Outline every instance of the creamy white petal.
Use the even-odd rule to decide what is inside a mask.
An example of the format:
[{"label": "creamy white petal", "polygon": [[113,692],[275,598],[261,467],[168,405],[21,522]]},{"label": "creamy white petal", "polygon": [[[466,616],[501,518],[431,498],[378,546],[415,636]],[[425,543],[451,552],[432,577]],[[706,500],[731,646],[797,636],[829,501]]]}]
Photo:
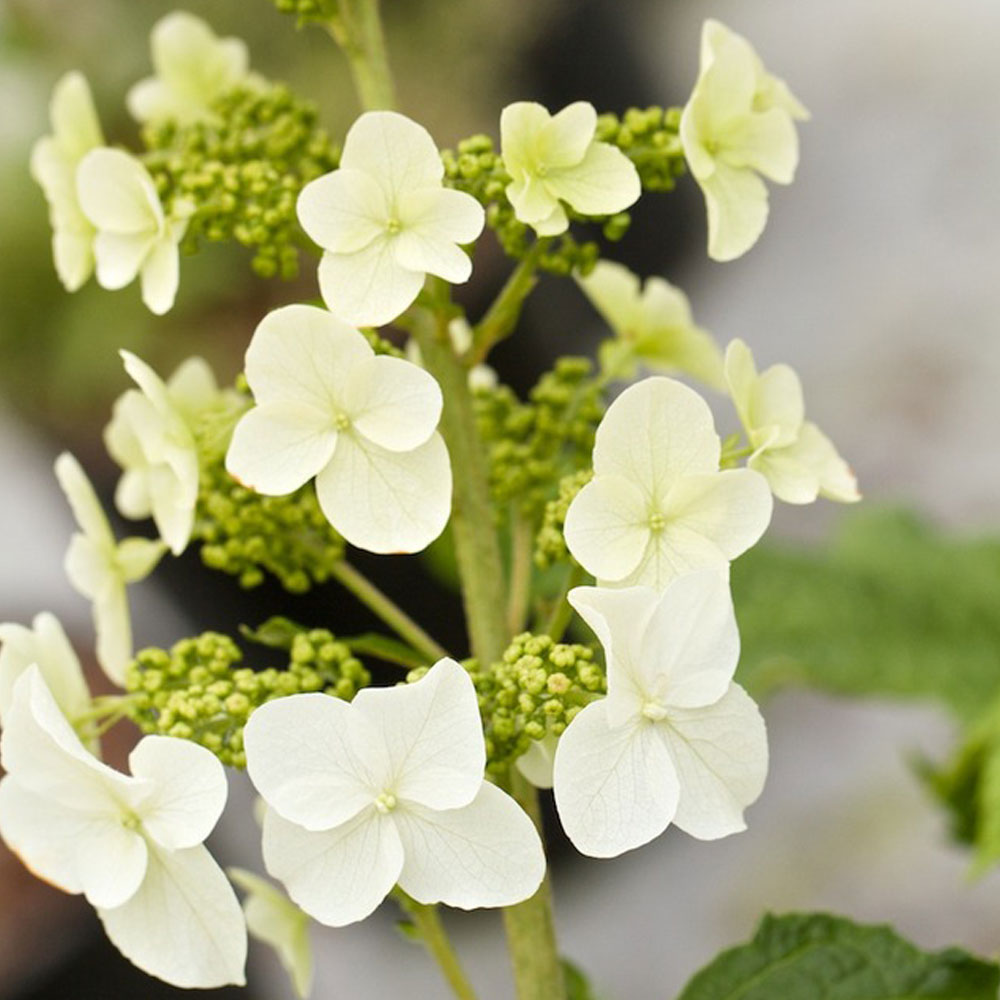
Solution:
[{"label": "creamy white petal", "polygon": [[124,688],[126,671],[133,655],[131,622],[126,587],[122,580],[109,580],[102,589],[92,596],[92,612],[96,635],[96,655],[99,663],[107,676],[118,686]]},{"label": "creamy white petal", "polygon": [[275,399],[256,406],[241,417],[234,430],[226,457],[226,468],[243,486],[265,495],[281,496],[295,491],[327,466],[338,448],[340,436],[334,426],[334,417],[329,410],[319,410],[310,403]]},{"label": "creamy white petal", "polygon": [[675,764],[680,781],[681,793],[674,822],[681,829],[698,839],[715,839],[746,829],[742,814],[745,807],[757,799],[763,787],[768,765],[766,729],[756,705],[739,685],[732,684],[726,694],[715,704],[702,708],[672,710],[668,719],[658,726]]},{"label": "creamy white petal", "polygon": [[470,803],[461,808],[441,811],[408,805],[393,814],[403,846],[405,860],[398,880],[402,889],[419,902],[427,904],[438,902],[463,909],[512,905],[531,897],[540,885],[545,872],[545,856],[538,834],[530,818],[509,795],[483,780],[478,793]]},{"label": "creamy white petal", "polygon": [[742,424],[748,430],[753,426],[751,415],[752,398],[758,375],[753,355],[749,347],[743,340],[736,338],[729,343],[726,350],[724,362],[725,377],[730,396]]},{"label": "creamy white petal", "polygon": [[99,230],[122,234],[159,233],[164,225],[163,212],[152,178],[141,162],[128,154],[116,149],[100,148],[88,153],[79,164],[76,175],[77,191],[81,207],[88,218]]},{"label": "creamy white petal", "polygon": [[400,114],[389,111],[374,111],[360,115],[346,135],[340,167],[363,171],[378,181],[390,199],[403,192],[425,186],[439,184],[444,174],[444,169],[440,154],[431,136],[422,126]]},{"label": "creamy white petal", "polygon": [[551,789],[553,784],[553,777],[554,755],[558,739],[550,733],[540,740],[532,740],[526,752],[516,759],[515,764],[518,770],[531,784],[540,789]]},{"label": "creamy white petal", "polygon": [[166,547],[162,540],[133,537],[122,540],[117,546],[115,554],[115,565],[122,579],[128,583],[138,582],[148,576],[165,553]]},{"label": "creamy white petal", "polygon": [[156,245],[155,232],[150,230],[122,233],[107,230],[98,232],[94,241],[94,250],[98,283],[105,289],[114,290],[120,289],[131,283],[139,273],[145,261]]},{"label": "creamy white petal", "polygon": [[640,278],[625,266],[618,263],[602,259],[598,261],[589,275],[577,278],[578,284],[612,329],[621,334],[634,334],[637,330],[639,315]]},{"label": "creamy white petal", "polygon": [[217,402],[220,394],[213,370],[203,357],[193,356],[185,359],[169,377],[167,385],[170,400],[182,415],[186,419],[211,406]]},{"label": "creamy white petal", "polygon": [[[403,235],[413,231],[430,240],[464,244],[473,242],[480,234],[485,222],[485,212],[479,202],[469,194],[449,188],[434,186],[401,193],[398,206]],[[405,266],[411,266],[404,259]]]},{"label": "creamy white petal", "polygon": [[751,397],[749,413],[751,437],[756,443],[758,434],[762,434],[771,447],[781,447],[793,444],[797,440],[804,417],[804,404],[801,383],[793,369],[784,364],[777,364],[765,370],[756,380]]},{"label": "creamy white petal", "polygon": [[91,149],[103,144],[103,137],[89,86],[84,76],[80,72],[72,71],[63,76],[55,85],[49,107],[50,118],[55,136],[62,151],[73,160],[78,160]]},{"label": "creamy white petal", "polygon": [[678,476],[717,471],[721,446],[708,405],[696,392],[679,382],[663,377],[646,378],[627,389],[610,405],[596,433],[594,453],[595,476],[621,475],[640,488],[648,496],[662,499]]},{"label": "creamy white petal", "polygon": [[750,468],[764,476],[775,496],[786,503],[797,504],[807,504],[815,501],[819,493],[820,484],[818,472],[811,462],[808,450],[801,449],[796,443],[787,447],[775,449],[766,448],[751,456],[747,463]]},{"label": "creamy white petal", "polygon": [[425,444],[411,451],[397,452],[388,451],[356,434],[342,435],[332,459],[317,476],[316,487],[320,505],[330,522],[346,540],[357,547],[378,553],[404,553],[420,551],[441,534],[450,516],[452,479],[448,452],[440,435],[435,431]]},{"label": "creamy white petal", "polygon": [[124,826],[120,813],[109,813],[102,817],[92,815],[86,827],[79,828],[75,851],[75,862],[82,891],[90,904],[96,907],[113,907],[122,905],[134,896],[139,889],[148,871],[148,850],[146,842],[139,832]]},{"label": "creamy white petal", "polygon": [[505,189],[508,198],[515,210],[515,214],[519,221],[532,225],[540,235],[556,235],[568,229],[568,220],[556,197],[544,181],[532,174],[526,174],[516,179]]},{"label": "creamy white petal", "polygon": [[[501,148],[503,161],[508,172],[516,179],[523,175],[524,171],[533,165],[535,156],[534,146],[536,138],[551,120],[549,113],[540,103],[521,101],[505,106],[502,110],[500,119]],[[565,124],[573,124],[573,119],[569,118]]]},{"label": "creamy white petal", "polygon": [[390,815],[382,815],[372,807],[347,822],[327,831],[310,832],[283,819],[270,808],[265,816],[263,835],[263,855],[268,872],[284,884],[292,900],[314,919],[329,926],[342,926],[364,919],[376,909],[397,881],[403,866],[403,849],[395,823]]},{"label": "creamy white petal", "polygon": [[54,467],[57,480],[71,506],[75,519],[84,533],[95,540],[98,544],[111,546],[115,543],[109,523],[92,485],[76,458],[68,452],[63,452],[56,460]]},{"label": "creamy white petal", "polygon": [[405,230],[393,239],[393,252],[399,265],[409,270],[435,275],[453,284],[464,283],[471,277],[472,263],[468,254],[453,242],[441,238],[437,233],[425,227]]},{"label": "creamy white petal", "polygon": [[297,201],[297,212],[300,223],[311,239],[326,250],[338,253],[352,253],[363,248],[385,232],[393,211],[383,190],[373,178],[362,170],[342,168],[310,181],[302,190]]},{"label": "creamy white petal", "polygon": [[373,356],[372,348],[358,331],[324,309],[297,304],[279,308],[267,314],[256,329],[246,354],[245,369],[247,379],[257,403],[287,400],[311,405],[319,410],[330,410],[336,396],[352,379],[355,368],[364,360]]},{"label": "creamy white petal", "polygon": [[358,711],[341,700],[322,694],[303,694],[277,699],[261,706],[253,712],[243,732],[249,777],[270,807],[288,821],[309,830],[326,830],[351,820],[370,804],[382,790],[380,779],[385,776],[372,772],[351,734],[351,719]]},{"label": "creamy white petal", "polygon": [[752,168],[776,183],[789,184],[793,180],[799,157],[797,131],[788,113],[777,108],[746,116],[728,132],[725,154],[726,162],[731,166]]},{"label": "creamy white petal", "polygon": [[566,544],[573,556],[587,571],[600,578],[612,580],[621,579],[633,571],[641,559],[650,540],[649,505],[641,490],[621,475],[604,475],[593,480],[581,489],[568,508],[564,529]]},{"label": "creamy white petal", "polygon": [[391,237],[381,237],[361,250],[351,254],[325,253],[320,263],[318,275],[321,294],[328,308],[345,321],[360,326],[381,326],[398,318],[416,298],[423,286],[426,273],[405,268],[397,262]]},{"label": "creamy white petal", "polygon": [[146,973],[182,988],[209,988],[228,984],[243,985],[247,943],[243,912],[223,872],[202,845],[179,851],[168,851],[151,845],[147,874],[139,890],[125,905],[97,911],[109,938],[128,960]]},{"label": "creamy white petal", "polygon": [[171,309],[174,303],[179,283],[179,256],[178,243],[167,233],[152,245],[143,263],[141,270],[141,286],[143,303],[156,315],[163,315]]},{"label": "creamy white petal", "polygon": [[186,740],[150,735],[139,742],[129,756],[129,767],[133,777],[147,779],[150,787],[137,806],[144,830],[162,847],[171,850],[193,847],[203,842],[211,832],[223,811],[228,793],[225,771],[217,758],[205,748]]},{"label": "creamy white petal", "polygon": [[438,661],[424,677],[414,684],[392,687],[364,688],[355,698],[351,708],[366,718],[377,739],[377,750],[385,753],[390,791],[400,800],[436,810],[458,808],[471,802],[481,785],[486,762],[485,747],[476,693],[469,675],[456,661],[446,658]]},{"label": "creamy white petal", "polygon": [[390,451],[410,451],[426,442],[437,427],[443,403],[440,387],[432,376],[411,362],[387,356],[377,356],[357,365],[352,382],[345,390],[344,409],[357,431],[376,444]]},{"label": "creamy white petal", "polygon": [[607,215],[622,211],[637,201],[641,193],[641,185],[636,168],[622,151],[608,143],[593,142],[581,162],[576,165],[551,171],[546,179],[550,191],[569,204],[577,211],[586,215]]},{"label": "creamy white petal", "polygon": [[99,544],[89,537],[81,533],[75,533],[71,538],[64,561],[64,570],[73,588],[84,597],[91,598],[102,590],[113,573],[110,566],[113,549]]},{"label": "creamy white petal", "polygon": [[706,199],[709,241],[708,253],[712,259],[723,262],[736,259],[752,247],[764,230],[768,214],[768,193],[763,181],[753,171],[734,168],[720,162],[711,176],[699,181]]},{"label": "creamy white petal", "polygon": [[568,105],[549,118],[538,132],[535,145],[538,160],[548,166],[558,168],[572,166],[581,162],[587,154],[593,140],[597,124],[597,114],[593,105],[585,101],[577,101]]},{"label": "creamy white petal", "polygon": [[614,727],[609,725],[603,701],[590,704],[574,718],[561,737],[555,754],[554,785],[556,805],[565,833],[581,853],[596,857],[614,857],[650,841],[664,831],[676,813],[680,790],[674,765],[655,724],[641,719]]},{"label": "creamy white petal", "polygon": [[190,453],[193,477],[179,477],[174,469],[164,464],[158,464],[150,468],[148,473],[149,493],[152,498],[152,515],[161,538],[175,555],[180,555],[186,547],[192,533],[197,495],[197,460],[195,454]]},{"label": "creamy white petal", "polygon": [[845,460],[840,456],[832,442],[816,425],[808,421],[803,424],[799,439],[799,446],[810,455],[811,462],[818,471],[820,482],[820,495],[832,500],[842,502],[855,502],[861,499],[855,475]]}]

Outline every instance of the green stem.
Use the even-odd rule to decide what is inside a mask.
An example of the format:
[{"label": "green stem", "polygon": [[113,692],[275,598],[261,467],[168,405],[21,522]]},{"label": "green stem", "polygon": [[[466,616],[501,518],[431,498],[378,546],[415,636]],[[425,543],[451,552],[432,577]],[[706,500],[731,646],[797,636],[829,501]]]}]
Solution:
[{"label": "green stem", "polygon": [[531,595],[533,542],[532,524],[515,509],[511,515],[511,558],[510,577],[507,608],[507,628],[509,635],[513,636],[523,630]]},{"label": "green stem", "polygon": [[379,589],[366,577],[345,561],[339,561],[333,565],[331,573],[340,583],[417,651],[433,662],[448,656],[448,652],[390,598]]},{"label": "green stem", "polygon": [[543,630],[547,634],[556,642],[560,642],[572,618],[573,610],[567,599],[569,591],[582,583],[585,576],[584,569],[574,562],[567,574],[563,587]]},{"label": "green stem", "polygon": [[454,995],[462,1000],[476,1000],[475,991],[469,982],[444,928],[436,906],[421,904],[397,887],[393,893],[403,909],[411,919],[427,950],[437,962]]},{"label": "green stem", "polygon": [[328,24],[328,30],[347,57],[356,89],[364,110],[390,110],[396,106],[395,90],[389,65],[379,10],[378,0],[337,0],[337,13]]},{"label": "green stem", "polygon": [[548,240],[538,240],[519,263],[482,319],[473,329],[473,345],[466,359],[468,367],[483,362],[494,345],[512,332],[519,318],[524,302],[537,283],[535,272],[538,259]]}]

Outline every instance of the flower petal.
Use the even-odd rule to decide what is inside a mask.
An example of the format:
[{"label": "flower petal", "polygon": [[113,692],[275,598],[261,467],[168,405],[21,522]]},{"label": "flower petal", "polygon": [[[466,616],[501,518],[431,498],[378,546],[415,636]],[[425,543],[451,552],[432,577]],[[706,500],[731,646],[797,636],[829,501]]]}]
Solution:
[{"label": "flower petal", "polygon": [[674,821],[678,827],[698,839],[712,840],[746,829],[742,814],[744,808],[757,799],[763,787],[768,765],[768,755],[765,725],[756,705],[739,685],[732,684],[725,695],[715,704],[702,708],[672,710],[666,723],[657,726],[674,761],[680,781],[680,799]]},{"label": "flower petal", "polygon": [[792,368],[784,364],[776,364],[765,370],[756,380],[751,397],[749,416],[754,439],[760,435],[769,442],[769,447],[782,447],[793,444],[797,440],[804,418],[804,403],[800,379]]},{"label": "flower petal", "polygon": [[109,579],[101,589],[91,596],[93,618],[96,636],[96,656],[105,674],[119,687],[124,688],[126,671],[133,655],[131,620],[125,583],[121,580]]},{"label": "flower petal", "polygon": [[855,502],[861,499],[855,475],[848,464],[839,454],[830,439],[814,424],[808,421],[803,424],[799,439],[799,447],[809,454],[811,462],[817,470],[820,478],[820,495],[832,500],[842,502]]},{"label": "flower petal", "polygon": [[753,246],[763,231],[768,215],[768,194],[764,182],[752,170],[731,167],[718,162],[712,176],[697,180],[705,194],[708,220],[708,254],[713,260],[724,262],[738,258]]},{"label": "flower petal", "polygon": [[[508,172],[516,180],[535,165],[535,147],[538,136],[552,120],[546,108],[539,103],[520,101],[507,105],[502,109],[500,119],[501,148],[504,165]],[[571,117],[565,124],[572,124],[576,120]],[[592,131],[587,142],[594,137]]]},{"label": "flower petal", "polygon": [[426,442],[437,426],[441,413],[443,400],[439,385],[431,375],[416,365],[402,359],[378,355],[358,365],[353,381],[344,394],[344,409],[357,431],[376,444],[390,451],[410,451]]},{"label": "flower petal", "polygon": [[512,905],[528,898],[538,889],[545,872],[545,857],[539,836],[530,818],[511,797],[490,783],[483,781],[474,799],[462,808],[440,811],[409,804],[393,813],[406,857],[398,880],[402,889],[419,902],[427,904],[438,902],[463,909]]},{"label": "flower petal", "polygon": [[[485,223],[485,212],[479,202],[469,194],[449,188],[436,186],[405,192],[400,196],[399,213],[403,234],[414,232],[429,240],[460,244],[471,243],[479,236]],[[411,266],[406,260],[400,260],[406,266]],[[417,267],[416,269],[433,270],[429,268]]]},{"label": "flower petal", "polygon": [[281,496],[295,491],[315,476],[329,463],[337,448],[339,436],[329,410],[319,410],[310,403],[286,400],[261,403],[242,416],[236,426],[226,455],[226,470],[244,486],[264,495]]},{"label": "flower petal", "polygon": [[341,158],[341,167],[365,172],[378,181],[391,201],[404,191],[440,184],[444,174],[444,169],[440,154],[432,137],[421,125],[402,115],[391,111],[373,111],[361,115],[347,133]]},{"label": "flower petal", "polygon": [[109,523],[92,485],[76,458],[68,452],[63,452],[56,460],[54,467],[56,477],[72,509],[75,518],[82,531],[97,544],[110,547],[115,543]]},{"label": "flower petal", "polygon": [[594,138],[597,124],[597,114],[593,105],[585,101],[575,101],[551,116],[537,134],[536,145],[536,154],[539,162],[553,168],[570,167],[580,163],[586,156]]},{"label": "flower petal", "polygon": [[179,283],[179,251],[177,242],[168,233],[153,243],[142,265],[141,272],[142,301],[156,315],[163,315],[171,309],[174,303]]},{"label": "flower petal", "polygon": [[472,274],[472,263],[468,254],[453,242],[442,239],[437,233],[427,228],[403,230],[393,241],[393,251],[399,265],[411,271],[435,275],[453,284],[465,283]]},{"label": "flower petal", "polygon": [[650,539],[649,506],[641,491],[627,479],[619,475],[604,475],[593,480],[581,489],[568,508],[564,529],[566,544],[575,559],[589,572],[602,579],[613,580],[621,579],[633,571],[642,558]]},{"label": "flower petal", "polygon": [[786,111],[774,109],[745,116],[729,131],[726,140],[725,162],[734,167],[750,167],[777,183],[790,184],[794,178],[799,158],[798,136],[791,118]]},{"label": "flower petal", "polygon": [[270,808],[265,815],[263,835],[263,855],[268,872],[284,884],[291,898],[300,908],[320,922],[329,926],[342,926],[364,919],[376,909],[397,881],[403,866],[403,848],[393,819],[370,808],[343,824],[324,832],[311,832],[287,821]]},{"label": "flower petal", "polygon": [[598,260],[591,272],[586,277],[577,277],[577,282],[588,298],[609,325],[617,334],[635,336],[638,332],[639,318],[640,278],[622,264],[602,259]]},{"label": "flower petal", "polygon": [[122,906],[97,910],[109,938],[128,960],[148,974],[182,988],[210,988],[228,984],[243,985],[247,943],[243,913],[233,891],[220,868],[202,845],[179,851],[168,851],[150,844],[148,874],[136,894]]},{"label": "flower petal", "polygon": [[385,232],[392,214],[385,193],[376,181],[366,173],[356,169],[341,168],[309,182],[302,190],[297,200],[297,212],[300,223],[310,238],[325,250],[337,253],[351,253],[362,249]]},{"label": "flower petal", "polygon": [[385,237],[352,254],[325,253],[320,263],[318,275],[321,294],[326,305],[337,317],[358,326],[381,326],[398,318],[416,298],[424,284],[425,272],[406,269],[397,262],[391,238]]},{"label": "flower petal", "polygon": [[103,144],[103,137],[89,85],[81,73],[73,71],[62,76],[54,88],[49,107],[49,112],[54,134],[62,152],[72,161],[77,161],[93,148]]},{"label": "flower petal", "polygon": [[155,234],[150,231],[142,231],[134,233],[121,233],[104,230],[97,233],[93,245],[98,283],[105,289],[114,290],[123,288],[131,283],[139,273],[145,261],[156,245]]},{"label": "flower petal", "polygon": [[394,453],[367,441],[359,435],[343,435],[330,462],[317,476],[316,487],[320,505],[332,525],[351,545],[377,553],[403,553],[420,551],[441,534],[450,516],[452,479],[448,452],[440,435],[435,431],[426,443],[411,451]]},{"label": "flower petal", "polygon": [[386,770],[391,776],[391,790],[398,799],[434,810],[459,808],[471,802],[481,785],[486,761],[485,748],[476,693],[469,674],[453,660],[446,658],[438,661],[424,677],[414,684],[393,687],[365,688],[354,699],[352,707],[368,721],[386,755]]},{"label": "flower petal", "polygon": [[150,788],[137,807],[145,831],[162,847],[172,850],[193,847],[203,842],[211,832],[223,811],[228,793],[225,771],[217,758],[208,750],[187,740],[150,735],[139,742],[129,756],[129,766],[133,777],[148,779]]},{"label": "flower petal", "polygon": [[554,769],[555,803],[565,832],[580,852],[595,857],[614,857],[648,842],[664,831],[674,817],[680,792],[674,765],[655,724],[642,719],[614,727],[609,724],[603,701],[587,705],[568,726],[557,745]]},{"label": "flower petal", "polygon": [[250,778],[269,806],[286,820],[308,830],[326,830],[352,820],[379,795],[382,775],[373,773],[368,763],[359,757],[357,742],[351,735],[353,716],[358,714],[356,708],[338,699],[322,694],[303,694],[276,699],[253,711],[244,731],[244,741]]},{"label": "flower petal", "polygon": [[641,185],[636,168],[624,153],[616,147],[604,142],[593,142],[581,162],[573,166],[551,170],[545,179],[550,191],[583,215],[610,215],[624,210],[636,202],[641,194]]},{"label": "flower petal", "polygon": [[99,230],[123,234],[147,234],[151,237],[161,231],[164,222],[162,208],[152,178],[140,161],[120,150],[99,147],[88,153],[79,164],[76,175],[77,192],[82,211]]}]

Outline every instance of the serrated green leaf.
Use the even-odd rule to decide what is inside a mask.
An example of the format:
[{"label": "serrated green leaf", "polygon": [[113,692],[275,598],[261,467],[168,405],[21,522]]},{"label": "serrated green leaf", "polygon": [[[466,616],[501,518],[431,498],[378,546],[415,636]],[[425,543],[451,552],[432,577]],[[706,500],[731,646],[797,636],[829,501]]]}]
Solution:
[{"label": "serrated green leaf", "polygon": [[843,918],[822,914],[793,914],[781,916],[766,915],[751,942],[722,953],[690,981],[677,1000],[996,1000],[1000,974],[997,965],[976,959],[957,948],[927,954],[904,940],[889,927],[860,925]]}]

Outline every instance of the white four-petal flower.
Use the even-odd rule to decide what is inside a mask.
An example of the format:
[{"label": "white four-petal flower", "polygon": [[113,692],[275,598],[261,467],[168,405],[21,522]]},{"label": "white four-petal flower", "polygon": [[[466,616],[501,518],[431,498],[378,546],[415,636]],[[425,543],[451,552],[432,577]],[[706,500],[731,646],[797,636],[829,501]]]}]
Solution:
[{"label": "white four-petal flower", "polygon": [[121,150],[100,147],[91,151],[81,160],[76,173],[76,191],[82,211],[97,231],[94,243],[98,283],[106,289],[121,289],[140,276],[143,302],[156,315],[167,313],[174,303],[179,281],[179,243],[184,234],[192,206],[184,201],[175,203],[170,213],[165,213],[152,178],[141,161]]},{"label": "white four-petal flower", "polygon": [[681,117],[680,136],[687,162],[705,197],[708,212],[709,256],[722,262],[741,256],[755,243],[764,228],[768,213],[768,193],[758,173],[777,183],[788,184],[793,180],[799,157],[798,142],[794,121],[809,119],[808,111],[795,99],[783,81],[767,73],[749,42],[717,21],[707,19],[702,30],[699,77]]},{"label": "white four-petal flower", "polygon": [[347,133],[339,168],[305,185],[299,197],[297,211],[303,230],[325,250],[319,269],[320,290],[327,306],[338,316],[355,326],[378,326],[395,320],[417,297],[428,273],[454,284],[467,281],[471,273],[471,259],[459,245],[476,240],[486,220],[482,206],[470,195],[443,186],[444,166],[434,141],[422,126],[395,112],[380,111],[362,114]]},{"label": "white four-petal flower", "polygon": [[32,148],[30,165],[32,177],[42,188],[49,206],[50,221],[53,231],[52,245],[56,272],[67,291],[74,292],[84,284],[93,272],[95,228],[81,209],[76,186],[76,168],[89,151],[103,145],[104,141],[89,87],[85,78],[79,72],[71,72],[61,78],[54,89],[50,105],[51,135],[40,138]]},{"label": "white four-petal flower", "polygon": [[504,166],[513,180],[505,190],[518,219],[532,226],[540,236],[553,236],[564,232],[569,224],[562,201],[581,214],[601,216],[620,212],[632,205],[642,193],[637,169],[619,148],[596,140],[597,114],[590,102],[577,101],[552,116],[544,106],[533,102],[516,102],[504,108],[501,114],[501,149]]},{"label": "white four-petal flower", "polygon": [[806,421],[801,383],[793,369],[783,364],[774,365],[758,375],[752,353],[743,340],[736,339],[729,344],[725,356],[725,373],[731,397],[753,450],[746,464],[765,476],[775,496],[788,503],[801,504],[813,502],[819,495],[839,502],[854,502],[860,499],[855,476],[829,439],[813,423]]},{"label": "white four-petal flower", "polygon": [[232,889],[203,844],[221,814],[228,793],[224,769],[211,753],[193,743],[167,737],[146,736],[128,758],[132,777],[111,769],[87,751],[60,711],[37,668],[32,667],[18,681],[0,745],[6,776],[0,783],[0,836],[33,872],[68,893],[83,893],[96,910],[112,942],[129,960],[149,974],[181,987],[210,987],[244,982],[246,935],[242,913]]},{"label": "white four-petal flower", "polygon": [[608,696],[585,707],[570,723],[557,744],[554,766],[555,801],[566,835],[583,854],[611,858],[657,837],[671,822],[698,839],[716,839],[744,829],[743,810],[761,794],[768,760],[765,726],[753,700],[732,680],[739,654],[739,638],[727,583],[720,573],[706,570],[676,578],[661,595],[645,586],[618,590],[584,587],[570,591],[569,601],[599,637],[605,651],[608,673]]},{"label": "white four-petal flower", "polygon": [[290,494],[315,476],[318,502],[334,528],[354,546],[380,553],[414,552],[422,549],[442,533],[451,508],[451,470],[446,446],[436,430],[442,407],[441,390],[431,375],[409,362],[388,356],[376,356],[363,335],[323,309],[292,304],[269,313],[257,327],[246,355],[245,374],[257,404],[243,416],[235,428],[226,461],[227,469],[246,486],[266,495]]},{"label": "white four-petal flower", "polygon": [[70,453],[62,453],[55,462],[55,473],[81,530],[73,535],[65,560],[65,569],[70,582],[79,593],[93,602],[93,616],[97,640],[96,649],[98,661],[110,679],[120,686],[124,685],[125,670],[132,656],[132,637],[126,585],[141,580],[151,572],[166,550],[163,541],[134,537],[117,542],[91,483],[75,458]]},{"label": "white four-petal flower", "polygon": [[617,335],[618,339],[601,344],[602,367],[619,377],[634,377],[636,359],[651,368],[669,374],[686,373],[715,388],[722,388],[722,355],[710,333],[694,324],[688,299],[682,291],[658,276],[648,277],[640,290],[640,278],[619,263],[600,259],[589,275],[577,278],[581,288]]},{"label": "white four-petal flower", "polygon": [[183,125],[209,117],[211,101],[248,78],[248,55],[245,43],[237,38],[218,38],[203,20],[185,11],[172,11],[155,24],[150,37],[152,60],[156,75],[139,81],[129,90],[126,100],[129,111],[139,122],[171,120]]},{"label": "white four-petal flower", "polygon": [[724,567],[758,540],[770,521],[773,501],[765,478],[749,469],[719,471],[721,445],[709,407],[699,395],[681,383],[665,377],[653,377],[629,387],[612,403],[598,428],[593,455],[594,479],[583,487],[568,508],[564,532],[567,545],[574,558],[603,585],[648,585],[660,590],[676,575],[707,566]]},{"label": "white four-petal flower", "polygon": [[541,843],[532,822],[511,797],[484,779],[485,747],[474,687],[466,671],[452,660],[442,659],[416,684],[362,690],[350,704],[323,694],[295,695],[270,702],[255,710],[244,731],[249,775],[269,807],[264,820],[263,853],[268,871],[284,883],[292,899],[319,922],[338,927],[364,918],[377,907],[396,883],[419,903],[441,902],[464,909],[512,905],[533,895],[542,880],[545,864]]}]

